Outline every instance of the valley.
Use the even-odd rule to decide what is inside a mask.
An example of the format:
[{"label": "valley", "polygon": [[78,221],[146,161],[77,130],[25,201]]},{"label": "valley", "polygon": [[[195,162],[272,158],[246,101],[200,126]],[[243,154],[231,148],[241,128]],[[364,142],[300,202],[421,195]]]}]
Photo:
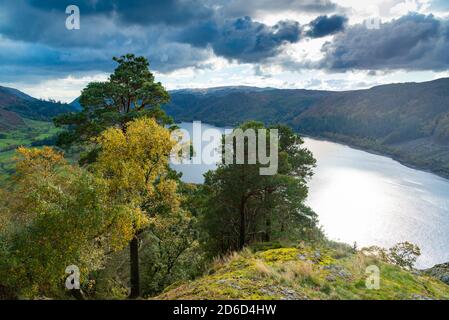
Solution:
[{"label": "valley", "polygon": [[296,89],[284,89],[241,87],[228,87],[198,90],[180,90],[171,92],[171,102],[165,106],[166,112],[178,121],[189,121],[198,120],[218,126],[233,126],[251,119],[261,121],[267,124],[282,123],[292,127],[301,134],[347,144],[365,150],[389,156],[409,166],[433,172],[444,177],[449,177],[449,79],[445,78],[427,82],[384,85],[365,90],[341,92],[319,91]]}]

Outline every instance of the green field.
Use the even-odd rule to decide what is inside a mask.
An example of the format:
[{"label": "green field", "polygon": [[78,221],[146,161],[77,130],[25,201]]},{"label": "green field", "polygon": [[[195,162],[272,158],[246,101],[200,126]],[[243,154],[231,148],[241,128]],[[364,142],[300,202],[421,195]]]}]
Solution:
[{"label": "green field", "polygon": [[60,129],[56,128],[51,122],[47,122],[25,119],[26,127],[5,132],[0,132],[0,183],[4,182],[13,171],[13,160],[15,153],[15,149],[20,146],[31,146],[33,142],[44,141],[42,140],[50,139],[58,133]]}]

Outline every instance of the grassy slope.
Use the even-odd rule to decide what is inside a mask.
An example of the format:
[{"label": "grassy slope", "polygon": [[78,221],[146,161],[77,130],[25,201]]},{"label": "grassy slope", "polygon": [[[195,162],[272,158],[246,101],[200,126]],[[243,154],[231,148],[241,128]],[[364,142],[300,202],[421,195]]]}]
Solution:
[{"label": "grassy slope", "polygon": [[19,146],[30,146],[32,142],[43,140],[53,136],[60,130],[54,127],[53,123],[49,122],[24,119],[26,127],[0,133],[0,183],[6,179],[13,169],[13,160],[15,153],[15,149]]},{"label": "grassy slope", "polygon": [[[384,263],[373,257],[368,257],[359,252],[355,253],[341,245],[332,248],[326,247],[313,248],[309,246],[299,246],[295,248],[285,248],[271,249],[255,252],[248,250],[234,254],[220,261],[216,261],[210,272],[199,279],[188,283],[173,285],[155,299],[291,299],[427,299],[449,299],[449,287],[440,281],[417,272],[409,272],[392,265]],[[365,287],[366,267],[373,264],[379,266],[381,275],[380,290],[370,290]]]}]

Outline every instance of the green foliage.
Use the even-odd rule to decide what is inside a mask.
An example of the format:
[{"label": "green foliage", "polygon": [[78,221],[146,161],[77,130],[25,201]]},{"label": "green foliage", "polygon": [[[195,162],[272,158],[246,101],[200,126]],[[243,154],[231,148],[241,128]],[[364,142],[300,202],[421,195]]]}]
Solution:
[{"label": "green foliage", "polygon": [[421,254],[420,248],[416,245],[409,242],[403,242],[397,244],[389,249],[389,257],[392,262],[397,265],[404,268],[412,269],[417,259]]},{"label": "green foliage", "polygon": [[[160,216],[153,219],[146,229],[139,234],[140,245],[139,249],[141,272],[142,296],[151,297],[160,293],[170,286],[187,281],[192,280],[203,272],[208,262],[198,242],[198,229],[195,217],[191,215],[188,209],[191,205],[197,187],[180,182],[181,204],[180,210],[172,211],[164,211]],[[97,299],[122,299],[128,296],[128,284],[130,280],[128,268],[129,260],[129,251],[125,250],[110,256],[104,269],[92,275],[95,284],[89,293],[90,297]]]},{"label": "green foliage", "polygon": [[[222,164],[214,171],[208,172],[205,176],[205,182],[202,188],[202,202],[203,211],[201,215],[202,226],[205,231],[205,242],[208,249],[212,254],[222,253],[240,248],[252,242],[265,241],[287,237],[300,238],[304,239],[317,237],[321,234],[316,226],[317,222],[316,214],[304,204],[308,192],[307,179],[311,176],[315,161],[312,155],[308,150],[301,148],[302,140],[289,128],[282,126],[270,128],[279,130],[279,162],[277,175],[260,175],[260,169],[263,165],[258,162],[250,165],[246,160],[244,164]],[[254,122],[248,122],[238,128],[244,130],[250,128],[256,131],[266,128],[260,123]],[[245,160],[248,156],[248,148],[245,148]]]},{"label": "green foliage", "polygon": [[115,201],[108,196],[108,186],[104,181],[77,167],[67,164],[62,155],[45,146],[43,150],[20,148],[14,181],[3,192],[10,196],[0,198],[0,206],[2,214],[2,222],[0,226],[0,284],[24,297],[49,296],[62,296],[64,292],[65,268],[70,265],[77,265],[81,272],[81,283],[87,286],[89,273],[102,267],[106,252],[122,249],[129,241],[137,221],[141,220],[138,212]]},{"label": "green foliage", "polygon": [[397,243],[397,244],[387,250],[387,249],[377,246],[372,246],[362,249],[362,252],[376,257],[381,260],[398,266],[402,268],[408,269],[412,269],[417,259],[421,254],[420,248],[416,245],[412,243],[406,241],[406,242]]},{"label": "green foliage", "polygon": [[92,143],[92,139],[108,128],[118,126],[123,130],[128,122],[141,117],[153,117],[161,124],[168,124],[172,121],[159,106],[169,101],[168,93],[159,82],[155,82],[153,74],[149,71],[149,64],[146,58],[128,54],[113,60],[119,64],[106,82],[92,82],[83,90],[79,102],[83,108],[81,112],[61,115],[55,119],[55,124],[66,129],[59,135],[58,142],[59,146],[67,147],[79,144],[83,145]]},{"label": "green foliage", "polygon": [[205,261],[201,249],[197,240],[197,234],[195,226],[195,220],[187,212],[180,211],[171,213],[150,226],[149,230],[141,236],[142,241],[141,250],[142,280],[142,294],[145,296],[154,296],[160,293],[168,286],[176,282],[190,280],[201,273]]},{"label": "green foliage", "polygon": [[14,171],[14,159],[15,150],[20,146],[37,146],[50,145],[54,144],[56,138],[55,137],[59,131],[51,122],[47,122],[25,119],[24,120],[24,126],[13,130],[6,131],[0,135],[0,185],[2,185]]}]

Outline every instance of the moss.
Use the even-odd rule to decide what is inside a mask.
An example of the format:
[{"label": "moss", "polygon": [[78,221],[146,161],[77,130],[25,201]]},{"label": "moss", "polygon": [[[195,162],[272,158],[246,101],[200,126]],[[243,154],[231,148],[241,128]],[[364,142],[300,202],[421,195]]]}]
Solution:
[{"label": "moss", "polygon": [[[253,253],[248,251],[233,255],[219,263],[216,268],[215,273],[204,276],[194,281],[181,285],[176,288],[172,286],[156,299],[242,299],[259,300],[282,299],[415,299],[421,297],[435,299],[449,299],[449,287],[440,281],[428,276],[416,275],[400,268],[357,253],[347,251],[343,256],[342,251],[338,246],[330,247],[315,247],[302,245],[297,248],[286,248],[270,249]],[[366,278],[365,269],[370,264],[376,264],[380,270],[380,289],[376,290],[367,289],[365,282]]]},{"label": "moss", "polygon": [[273,249],[257,253],[257,256],[268,262],[272,262],[296,260],[299,253],[298,249],[292,248],[282,248],[278,249]]}]

